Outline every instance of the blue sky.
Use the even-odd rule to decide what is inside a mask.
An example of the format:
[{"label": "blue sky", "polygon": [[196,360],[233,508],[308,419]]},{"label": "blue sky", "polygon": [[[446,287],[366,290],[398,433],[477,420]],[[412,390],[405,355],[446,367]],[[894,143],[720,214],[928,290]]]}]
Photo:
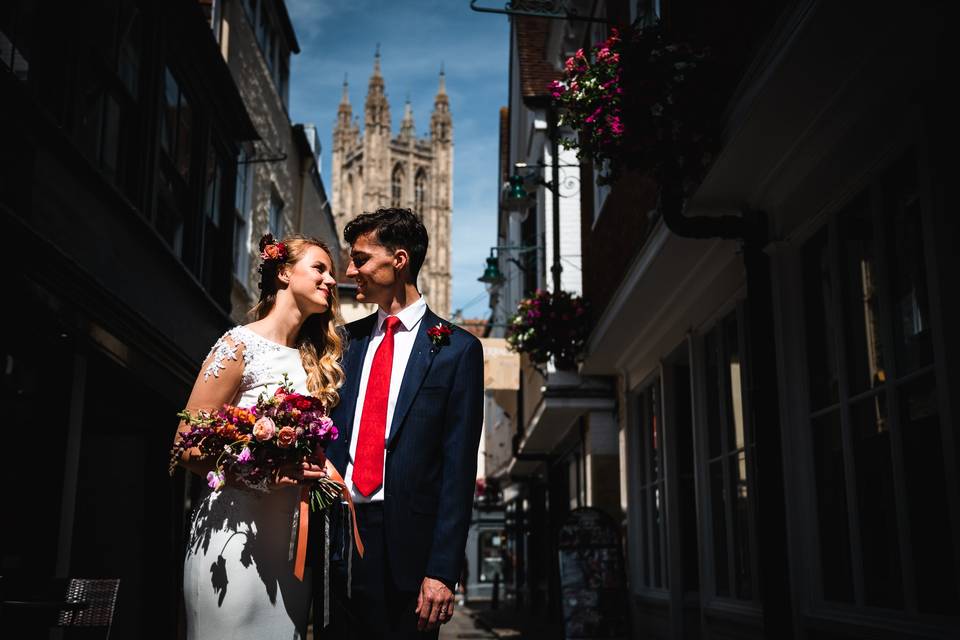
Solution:
[{"label": "blue sky", "polygon": [[454,126],[454,194],[451,262],[453,278],[451,312],[463,307],[465,317],[484,317],[489,314],[482,284],[476,280],[483,271],[485,257],[496,240],[498,111],[507,101],[508,24],[506,16],[472,12],[467,0],[286,0],[302,52],[291,59],[290,114],[293,121],[315,123],[322,141],[324,184],[329,188],[332,129],[340,97],[344,72],[348,74],[353,112],[361,116],[376,45],[380,43],[382,68],[395,134],[399,128],[406,97],[410,97],[418,136],[429,132],[429,118],[438,84],[439,67],[444,64]]}]

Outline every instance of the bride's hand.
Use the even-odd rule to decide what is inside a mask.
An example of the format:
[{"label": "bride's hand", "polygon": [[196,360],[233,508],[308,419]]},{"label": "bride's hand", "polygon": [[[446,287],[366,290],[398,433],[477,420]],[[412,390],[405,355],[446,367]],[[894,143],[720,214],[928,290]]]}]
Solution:
[{"label": "bride's hand", "polygon": [[300,463],[286,463],[280,466],[275,477],[275,484],[278,486],[298,486],[312,483],[323,478],[327,475],[325,468],[312,460],[306,460]]},{"label": "bride's hand", "polygon": [[317,481],[327,476],[327,472],[325,468],[322,464],[318,464],[316,460],[308,459],[301,463],[301,470],[303,482],[310,483]]}]

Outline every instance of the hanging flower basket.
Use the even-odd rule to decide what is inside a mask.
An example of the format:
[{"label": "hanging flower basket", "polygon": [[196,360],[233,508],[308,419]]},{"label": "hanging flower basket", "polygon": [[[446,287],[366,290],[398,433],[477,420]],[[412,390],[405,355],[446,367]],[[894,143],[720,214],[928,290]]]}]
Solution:
[{"label": "hanging flower basket", "polygon": [[552,83],[550,88],[554,106],[560,110],[560,123],[576,131],[578,137],[561,141],[565,147],[577,150],[579,159],[589,158],[600,172],[598,182],[605,185],[614,182],[624,169],[634,169],[652,174],[659,182],[668,174],[670,179],[679,180],[687,190],[699,183],[712,159],[714,120],[718,111],[713,105],[710,83],[702,71],[710,51],[685,43],[667,41],[659,25],[612,30],[610,37],[587,51],[580,49],[565,64],[563,79]]},{"label": "hanging flower basket", "polygon": [[506,340],[513,351],[527,354],[535,365],[544,365],[552,359],[558,369],[574,369],[580,356],[588,334],[586,305],[581,298],[564,291],[555,294],[545,290],[537,290],[534,296],[521,300],[514,315],[510,318],[506,336]]}]

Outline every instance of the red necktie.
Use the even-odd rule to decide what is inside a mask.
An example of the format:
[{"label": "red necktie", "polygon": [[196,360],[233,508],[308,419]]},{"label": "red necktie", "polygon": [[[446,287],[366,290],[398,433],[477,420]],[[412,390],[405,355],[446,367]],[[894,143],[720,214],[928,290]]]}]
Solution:
[{"label": "red necktie", "polygon": [[385,335],[374,356],[367,383],[362,411],[352,476],[354,487],[364,496],[369,497],[382,485],[383,475],[386,421],[394,348],[394,331],[401,321],[396,316],[387,316],[385,324]]}]

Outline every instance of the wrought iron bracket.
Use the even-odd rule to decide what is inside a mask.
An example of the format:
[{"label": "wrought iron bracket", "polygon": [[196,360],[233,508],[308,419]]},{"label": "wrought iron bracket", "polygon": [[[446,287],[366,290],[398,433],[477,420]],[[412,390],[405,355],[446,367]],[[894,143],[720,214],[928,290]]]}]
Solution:
[{"label": "wrought iron bracket", "polygon": [[590,16],[580,15],[575,8],[571,7],[571,3],[565,0],[514,0],[506,2],[503,8],[498,8],[479,5],[479,0],[471,0],[470,7],[472,11],[515,16],[524,16],[592,23],[614,24],[612,20]]}]

